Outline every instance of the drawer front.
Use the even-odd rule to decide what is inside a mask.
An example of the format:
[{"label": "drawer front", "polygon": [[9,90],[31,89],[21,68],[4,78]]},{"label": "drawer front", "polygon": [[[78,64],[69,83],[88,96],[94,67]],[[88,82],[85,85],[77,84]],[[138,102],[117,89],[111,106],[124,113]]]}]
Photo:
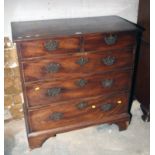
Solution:
[{"label": "drawer front", "polygon": [[32,132],[43,130],[52,129],[56,128],[63,127],[70,125],[78,124],[86,122],[88,123],[106,119],[108,117],[115,117],[115,115],[127,112],[128,96],[127,92],[122,94],[118,94],[105,96],[101,96],[89,98],[85,98],[77,100],[73,100],[67,101],[67,102],[60,105],[54,106],[50,106],[46,107],[36,110],[32,110],[28,112],[29,114],[29,121],[31,133]]},{"label": "drawer front", "polygon": [[19,43],[20,51],[20,57],[21,59],[32,58],[44,56],[49,56],[55,54],[61,54],[66,53],[70,51],[79,51],[80,49],[80,38],[78,37],[68,37],[64,38],[54,38],[45,40],[31,41],[26,41]]},{"label": "drawer front", "polygon": [[94,50],[99,51],[104,50],[117,49],[125,47],[132,46],[136,43],[136,38],[135,34],[130,32],[131,33],[119,33],[103,34],[97,34],[89,35],[84,37],[84,50],[87,51],[92,51]]},{"label": "drawer front", "polygon": [[91,76],[87,76],[76,79],[62,81],[44,82],[38,82],[34,84],[27,84],[26,87],[26,93],[28,102],[28,106],[32,106],[43,105],[52,104],[63,101],[69,100],[75,98],[87,97],[91,96],[95,96],[100,94],[113,92],[122,90],[126,90],[130,89],[132,71],[130,70],[126,70],[128,71],[118,72],[114,72],[103,74]]},{"label": "drawer front", "polygon": [[125,50],[120,50],[104,52],[93,53],[85,54],[84,53],[79,55],[69,56],[57,58],[44,59],[35,61],[27,61],[22,63],[24,76],[24,80],[25,82],[41,80],[49,79],[51,80],[58,79],[75,78],[88,73],[103,72],[119,68],[131,68],[133,64],[134,59],[133,50],[131,49],[123,49]]}]

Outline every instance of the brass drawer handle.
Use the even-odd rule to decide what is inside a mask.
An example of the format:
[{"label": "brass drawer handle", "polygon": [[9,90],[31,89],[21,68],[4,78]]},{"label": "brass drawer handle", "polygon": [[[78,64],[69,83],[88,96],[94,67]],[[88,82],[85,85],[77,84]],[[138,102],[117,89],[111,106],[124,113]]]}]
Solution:
[{"label": "brass drawer handle", "polygon": [[106,80],[102,80],[102,85],[104,88],[108,88],[112,87],[112,86],[114,82],[114,80],[112,79],[104,79]]},{"label": "brass drawer handle", "polygon": [[87,84],[87,80],[84,79],[80,79],[76,81],[76,85],[79,87],[83,87]]},{"label": "brass drawer handle", "polygon": [[46,50],[51,51],[56,50],[58,47],[58,41],[54,40],[49,40],[51,41],[47,41],[44,46]]},{"label": "brass drawer handle", "polygon": [[88,105],[86,102],[82,101],[83,102],[80,102],[76,105],[77,109],[81,110],[85,109]]},{"label": "brass drawer handle", "polygon": [[107,103],[101,105],[101,110],[104,112],[111,110],[113,106],[111,105],[113,104]]},{"label": "brass drawer handle", "polygon": [[81,66],[86,65],[84,64],[88,63],[88,58],[82,57],[80,58],[75,62]]},{"label": "brass drawer handle", "polygon": [[113,56],[109,56],[105,58],[102,58],[102,62],[106,65],[108,66],[112,65],[116,62],[116,58]]},{"label": "brass drawer handle", "polygon": [[46,68],[47,72],[50,73],[54,73],[58,72],[60,68],[60,64],[56,63],[50,63],[52,64],[48,64]]},{"label": "brass drawer handle", "polygon": [[50,120],[57,121],[63,118],[64,116],[64,114],[60,112],[53,112],[49,117]]},{"label": "brass drawer handle", "polygon": [[109,36],[105,36],[104,38],[105,42],[107,45],[111,45],[115,44],[117,40],[117,36],[115,35],[111,35]]},{"label": "brass drawer handle", "polygon": [[47,95],[49,96],[53,96],[51,97],[59,95],[61,91],[61,88],[49,88],[47,91]]}]

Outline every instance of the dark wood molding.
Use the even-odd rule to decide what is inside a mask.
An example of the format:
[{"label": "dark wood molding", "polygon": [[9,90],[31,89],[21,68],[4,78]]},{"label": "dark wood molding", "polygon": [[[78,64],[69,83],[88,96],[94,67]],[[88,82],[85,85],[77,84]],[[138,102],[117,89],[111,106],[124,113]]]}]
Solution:
[{"label": "dark wood molding", "polygon": [[136,89],[135,93],[135,97],[141,104],[141,108],[143,112],[143,114],[142,119],[145,121],[149,121],[150,119],[150,0],[140,0],[139,3],[138,22],[139,25],[143,26],[145,30],[143,34],[142,39],[140,50],[139,61],[137,70]]}]

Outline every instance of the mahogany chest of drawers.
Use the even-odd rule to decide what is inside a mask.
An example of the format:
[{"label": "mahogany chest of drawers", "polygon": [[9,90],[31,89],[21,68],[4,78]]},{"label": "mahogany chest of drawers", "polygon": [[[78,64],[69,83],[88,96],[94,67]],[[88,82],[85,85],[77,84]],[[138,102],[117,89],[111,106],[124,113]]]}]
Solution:
[{"label": "mahogany chest of drawers", "polygon": [[95,17],[68,19],[46,20],[37,21],[11,22],[12,28],[13,41],[16,43],[20,67],[21,78],[24,96],[24,109],[28,140],[30,148],[40,147],[46,139],[59,133],[103,123],[116,123],[119,127],[120,131],[126,129],[130,120],[129,106],[131,106],[134,82],[136,62],[138,55],[138,51],[142,30],[136,25],[118,16],[107,16],[103,17]]}]

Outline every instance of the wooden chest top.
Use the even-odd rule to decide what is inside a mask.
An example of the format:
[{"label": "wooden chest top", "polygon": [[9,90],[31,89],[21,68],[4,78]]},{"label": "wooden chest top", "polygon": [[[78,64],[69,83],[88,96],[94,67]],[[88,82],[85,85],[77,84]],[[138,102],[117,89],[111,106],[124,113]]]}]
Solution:
[{"label": "wooden chest top", "polygon": [[47,20],[29,21],[23,22],[25,21],[19,22],[13,22],[11,23],[12,29],[12,35],[13,41],[33,40],[50,37],[61,36],[75,35],[86,34],[95,33],[100,32],[98,33],[105,32],[111,32],[132,31],[141,31],[141,28],[134,24],[118,16],[105,16],[103,17],[91,17],[81,18],[61,19]]}]

